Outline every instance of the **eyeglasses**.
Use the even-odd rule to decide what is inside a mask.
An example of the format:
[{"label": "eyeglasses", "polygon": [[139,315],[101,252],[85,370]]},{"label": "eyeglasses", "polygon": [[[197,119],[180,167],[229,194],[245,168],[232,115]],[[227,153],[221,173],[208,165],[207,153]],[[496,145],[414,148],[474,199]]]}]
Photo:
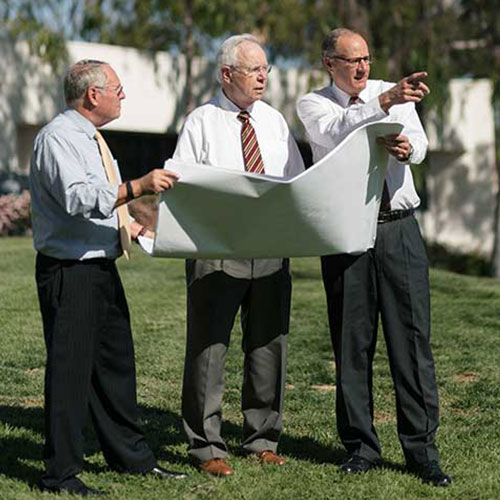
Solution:
[{"label": "eyeglasses", "polygon": [[228,66],[231,68],[247,77],[250,76],[254,76],[259,74],[262,73],[266,74],[266,75],[270,73],[272,69],[272,65],[265,65],[263,66],[258,66],[251,68],[250,68],[243,66]]},{"label": "eyeglasses", "polygon": [[124,92],[124,88],[123,85],[120,84],[116,86],[93,86],[96,88],[101,90],[105,90],[109,88],[111,90],[118,96],[123,92]]},{"label": "eyeglasses", "polygon": [[344,61],[349,65],[353,67],[357,66],[361,63],[370,64],[372,63],[374,59],[371,55],[367,56],[360,57],[354,58],[349,58],[342,56],[335,55],[330,57],[332,57],[332,58]]}]

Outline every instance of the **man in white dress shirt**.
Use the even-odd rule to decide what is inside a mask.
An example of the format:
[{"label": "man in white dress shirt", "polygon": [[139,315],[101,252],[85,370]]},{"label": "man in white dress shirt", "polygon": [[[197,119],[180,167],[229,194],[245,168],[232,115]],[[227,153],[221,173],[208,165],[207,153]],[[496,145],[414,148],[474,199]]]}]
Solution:
[{"label": "man in white dress shirt", "polygon": [[298,114],[306,129],[315,162],[324,157],[350,133],[365,124],[383,120],[399,122],[405,125],[400,135],[383,137],[378,140],[389,152],[384,190],[381,203],[375,247],[362,255],[322,256],[322,274],[327,297],[329,321],[336,362],[337,398],[336,410],[339,435],[350,456],[341,469],[346,473],[361,473],[372,469],[380,458],[380,445],[373,423],[372,366],[375,349],[379,314],[382,320],[396,395],[398,432],[408,469],[426,482],[439,486],[448,486],[452,481],[440,468],[435,436],[438,425],[438,396],[430,343],[430,307],[427,257],[424,245],[414,213],[420,202],[412,178],[410,163],[420,163],[425,157],[428,141],[414,106],[430,91],[423,81],[427,73],[415,73],[395,84],[378,80],[369,80],[371,57],[367,43],[359,33],[342,28],[329,32],[323,43],[323,63],[332,80],[331,85],[302,97],[297,104]]},{"label": "man in white dress shirt", "polygon": [[[203,472],[217,476],[233,475],[233,468],[226,462],[227,448],[221,436],[222,400],[224,389],[224,365],[231,332],[237,312],[240,308],[243,334],[244,368],[242,393],[243,431],[242,449],[247,453],[257,455],[262,462],[284,465],[285,459],[276,454],[278,441],[282,426],[282,410],[286,368],[287,336],[289,320],[291,285],[287,259],[212,260],[188,260],[186,267],[187,289],[187,342],[182,399],[183,420],[189,443],[189,451]],[[218,94],[187,117],[178,141],[174,158],[206,165],[280,176],[293,176],[304,170],[303,161],[282,114],[260,100],[264,93],[270,68],[263,48],[255,37],[246,34],[231,37],[223,43],[218,55],[218,80],[222,84]]]}]

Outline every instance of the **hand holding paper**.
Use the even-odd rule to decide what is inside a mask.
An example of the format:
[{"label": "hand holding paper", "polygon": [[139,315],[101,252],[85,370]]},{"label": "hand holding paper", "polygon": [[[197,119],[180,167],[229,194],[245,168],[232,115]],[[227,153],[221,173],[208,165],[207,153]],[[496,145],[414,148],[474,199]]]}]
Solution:
[{"label": "hand holding paper", "polygon": [[305,172],[291,179],[283,179],[185,163],[169,160],[166,164],[170,170],[181,173],[182,177],[175,188],[161,195],[154,250],[154,256],[188,258],[257,258],[315,256],[339,253],[361,253],[374,245],[377,219],[387,160],[387,151],[375,141],[377,137],[400,133],[403,127],[397,123],[374,123],[360,128],[352,133],[328,155]]}]

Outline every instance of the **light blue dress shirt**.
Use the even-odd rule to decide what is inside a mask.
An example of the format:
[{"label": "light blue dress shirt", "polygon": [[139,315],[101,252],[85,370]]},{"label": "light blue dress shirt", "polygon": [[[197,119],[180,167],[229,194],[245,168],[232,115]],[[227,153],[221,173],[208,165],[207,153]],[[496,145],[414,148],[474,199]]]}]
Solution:
[{"label": "light blue dress shirt", "polygon": [[[84,260],[91,258],[105,258],[114,259],[122,253],[119,241],[117,213],[114,209],[118,193],[118,185],[109,185],[95,137],[96,128],[89,120],[72,108],[67,108],[42,129],[35,139],[30,171],[30,184],[32,203],[32,222],[35,249],[45,255],[60,259]],[[115,160],[113,161],[120,182],[120,174]]]}]

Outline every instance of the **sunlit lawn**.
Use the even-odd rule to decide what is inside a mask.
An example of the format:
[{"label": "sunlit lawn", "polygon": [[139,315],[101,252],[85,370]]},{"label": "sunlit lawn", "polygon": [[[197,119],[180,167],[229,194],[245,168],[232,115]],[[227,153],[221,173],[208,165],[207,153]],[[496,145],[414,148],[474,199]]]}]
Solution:
[{"label": "sunlit lawn", "polygon": [[[292,262],[294,283],[287,392],[284,416],[284,432],[279,451],[289,458],[285,468],[266,467],[237,453],[241,431],[240,396],[242,355],[239,326],[234,333],[227,364],[223,430],[231,451],[230,461],[235,469],[235,477],[220,480],[202,475],[189,462],[180,420],[180,396],[184,350],[185,320],[185,289],[182,260],[150,259],[136,250],[132,262],[119,262],[131,310],[136,349],[139,403],[147,436],[161,464],[169,468],[189,472],[189,478],[183,481],[167,482],[108,472],[92,432],[88,431],[84,481],[109,493],[109,498],[138,499],[164,498],[261,499],[293,499],[316,498],[401,500],[426,498],[461,499],[500,499],[500,433],[497,428],[500,417],[500,283],[490,279],[465,277],[440,271],[432,272],[433,345],[440,391],[441,423],[438,439],[444,469],[454,477],[453,487],[441,490],[425,485],[404,472],[402,452],[397,440],[393,392],[383,340],[378,343],[375,371],[376,426],[383,445],[384,466],[363,476],[347,477],[339,472],[338,465],[345,455],[336,435],[334,409],[333,362],[326,320],[325,303],[317,259],[297,259]],[[51,498],[32,489],[30,485],[42,472],[42,454],[44,348],[34,280],[34,255],[29,238],[0,239],[0,313],[1,321],[0,400],[0,499]]]}]

